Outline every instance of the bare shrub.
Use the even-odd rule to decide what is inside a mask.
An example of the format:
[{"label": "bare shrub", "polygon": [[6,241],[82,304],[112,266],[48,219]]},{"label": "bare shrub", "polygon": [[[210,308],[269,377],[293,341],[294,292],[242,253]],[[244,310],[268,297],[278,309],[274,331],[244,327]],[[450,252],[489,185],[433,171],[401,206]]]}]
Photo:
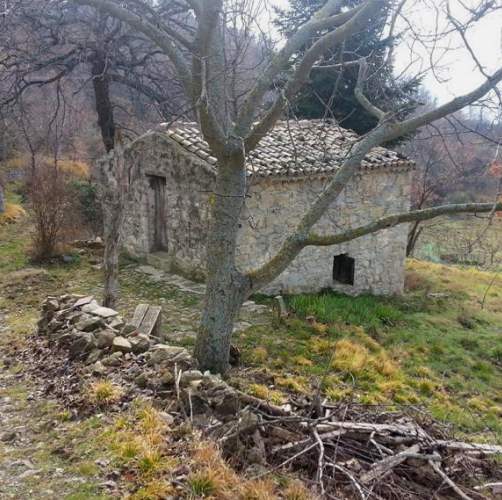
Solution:
[{"label": "bare shrub", "polygon": [[75,192],[71,185],[73,178],[72,174],[62,170],[56,166],[42,161],[30,174],[28,178],[28,194],[34,225],[34,231],[32,241],[31,255],[33,260],[38,262],[47,260],[57,255],[62,248],[62,245],[75,235],[78,231],[78,222],[75,218],[74,202]]}]

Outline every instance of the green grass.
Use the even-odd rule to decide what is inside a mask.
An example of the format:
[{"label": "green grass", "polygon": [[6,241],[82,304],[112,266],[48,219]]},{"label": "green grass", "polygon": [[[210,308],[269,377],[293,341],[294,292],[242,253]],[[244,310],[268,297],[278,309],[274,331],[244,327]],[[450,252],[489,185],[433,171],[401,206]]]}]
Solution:
[{"label": "green grass", "polygon": [[348,399],[373,404],[418,404],[427,407],[435,416],[462,433],[477,434],[476,438],[502,442],[502,343],[502,279],[494,282],[488,292],[484,307],[480,303],[495,275],[470,268],[453,267],[412,260],[408,264],[408,290],[402,298],[388,298],[368,296],[350,297],[334,293],[288,297],[287,302],[294,316],[271,327],[265,326],[253,327],[240,336],[239,342],[245,361],[258,367],[265,363],[270,368],[276,387],[285,373],[290,380],[321,379],[328,395],[335,399]]},{"label": "green grass", "polygon": [[362,296],[355,298],[339,294],[334,293],[325,293],[318,295],[300,295],[290,297],[288,301],[289,306],[301,317],[314,316],[318,321],[326,323],[344,322],[363,326],[367,328],[374,327],[379,327],[383,325],[394,325],[403,320],[405,316],[404,312],[391,302],[383,299],[378,299],[372,296]]},{"label": "green grass", "polygon": [[27,221],[22,221],[15,225],[15,231],[11,225],[0,225],[0,274],[18,270],[24,268],[28,263],[28,259],[26,254],[28,246],[27,235],[29,228]]}]

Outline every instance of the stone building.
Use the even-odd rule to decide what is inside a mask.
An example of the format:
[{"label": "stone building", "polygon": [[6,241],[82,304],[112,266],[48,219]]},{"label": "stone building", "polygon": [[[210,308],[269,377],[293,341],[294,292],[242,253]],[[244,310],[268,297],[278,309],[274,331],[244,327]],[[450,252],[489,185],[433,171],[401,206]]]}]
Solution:
[{"label": "stone building", "polygon": [[[126,149],[126,161],[133,180],[126,215],[124,238],[125,249],[134,256],[144,258],[152,264],[182,274],[202,279],[204,275],[205,245],[215,173],[216,159],[210,155],[208,146],[193,123],[183,123],[149,132],[136,140]],[[353,132],[326,121],[279,122],[271,134],[263,139],[247,160],[249,188],[238,241],[238,264],[243,269],[254,268],[272,257],[285,237],[336,171],[345,155],[358,136]],[[264,293],[295,293],[334,289],[348,293],[397,294],[403,291],[407,225],[400,225],[336,246],[305,248],[283,273],[264,289]],[[357,174],[315,227],[317,234],[331,234],[365,224],[377,217],[409,210],[412,162],[392,151],[380,147],[374,149],[363,162]]]}]

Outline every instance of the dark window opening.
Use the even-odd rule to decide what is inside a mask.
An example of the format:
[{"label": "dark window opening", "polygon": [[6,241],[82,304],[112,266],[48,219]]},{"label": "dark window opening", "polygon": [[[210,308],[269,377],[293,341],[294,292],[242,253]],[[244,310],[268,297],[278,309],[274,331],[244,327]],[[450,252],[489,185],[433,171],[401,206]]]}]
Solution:
[{"label": "dark window opening", "polygon": [[334,257],[333,266],[333,280],[340,283],[345,284],[352,285],[354,284],[354,280],[355,260],[346,254],[342,254]]}]

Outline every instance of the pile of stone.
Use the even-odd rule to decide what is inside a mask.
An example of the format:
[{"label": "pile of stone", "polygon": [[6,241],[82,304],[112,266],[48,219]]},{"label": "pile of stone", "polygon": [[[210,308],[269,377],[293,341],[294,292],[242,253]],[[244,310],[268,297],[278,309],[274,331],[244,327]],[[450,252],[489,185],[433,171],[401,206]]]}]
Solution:
[{"label": "pile of stone", "polygon": [[[138,331],[137,318],[151,316],[148,312],[156,309],[142,304],[138,306],[131,322],[125,321],[115,310],[100,306],[92,296],[69,294],[56,297],[51,295],[43,302],[41,318],[38,323],[38,334],[47,338],[50,347],[66,349],[72,361],[88,364],[90,372],[99,377],[105,373],[132,383],[147,395],[175,397],[183,409],[183,413],[193,421],[202,424],[234,418],[243,405],[242,394],[217,376],[197,370],[197,363],[187,350],[182,347],[158,343],[156,335],[148,335]],[[250,403],[245,401],[244,406]]]},{"label": "pile of stone", "polygon": [[123,360],[131,360],[139,355],[144,359],[168,359],[172,362],[189,364],[193,361],[186,349],[158,343],[154,337],[139,331],[138,325],[124,320],[117,311],[100,305],[92,296],[84,296],[73,294],[67,294],[60,296],[50,296],[43,302],[41,318],[38,323],[38,333],[48,338],[49,342],[68,350],[70,359],[92,363],[100,362],[105,366],[115,366],[121,364]]}]

